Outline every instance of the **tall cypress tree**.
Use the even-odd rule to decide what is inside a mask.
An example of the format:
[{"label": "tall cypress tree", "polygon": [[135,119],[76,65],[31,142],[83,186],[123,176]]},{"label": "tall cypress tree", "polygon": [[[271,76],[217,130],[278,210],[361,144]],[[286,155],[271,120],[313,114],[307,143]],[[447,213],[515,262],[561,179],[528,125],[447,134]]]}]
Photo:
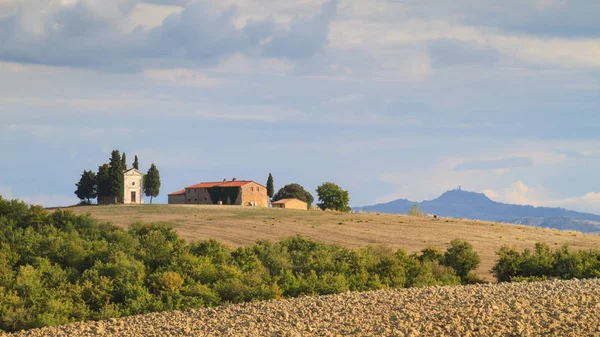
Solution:
[{"label": "tall cypress tree", "polygon": [[98,202],[99,202],[111,194],[110,191],[110,167],[108,164],[104,164],[99,166],[97,175],[96,176],[97,188],[97,192]]},{"label": "tall cypress tree", "polygon": [[139,164],[137,155],[136,154],[134,160],[133,164],[133,168],[139,170]]},{"label": "tall cypress tree", "polygon": [[150,204],[152,204],[153,197],[157,197],[159,195],[161,183],[160,179],[160,175],[158,170],[153,162],[150,168],[147,173],[144,177],[144,191],[145,195],[150,197]]},{"label": "tall cypress tree", "polygon": [[122,202],[123,198],[124,190],[124,182],[123,169],[122,158],[118,150],[113,150],[111,156],[109,164],[110,166],[109,170],[110,184],[110,195],[115,196],[114,203],[118,203]]},{"label": "tall cypress tree", "polygon": [[266,188],[267,186],[267,191],[268,197],[271,199],[273,197],[274,193],[274,182],[273,177],[271,173],[269,173],[269,177],[268,178]]},{"label": "tall cypress tree", "polygon": [[127,170],[127,161],[125,152],[123,152],[122,159],[122,164],[123,170]]}]

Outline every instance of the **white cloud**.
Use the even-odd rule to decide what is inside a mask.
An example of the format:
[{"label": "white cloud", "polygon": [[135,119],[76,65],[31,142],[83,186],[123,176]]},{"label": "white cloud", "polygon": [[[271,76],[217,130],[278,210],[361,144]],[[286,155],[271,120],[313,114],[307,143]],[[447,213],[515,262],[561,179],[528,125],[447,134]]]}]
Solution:
[{"label": "white cloud", "polygon": [[138,25],[146,29],[154,28],[162,24],[163,20],[169,16],[169,15],[182,13],[180,12],[183,11],[183,7],[177,6],[173,6],[159,5],[140,3],[134,9],[130,16],[130,19],[134,25]]},{"label": "white cloud", "polygon": [[202,119],[215,120],[245,121],[254,121],[275,122],[281,120],[283,116],[279,116],[276,114],[266,113],[258,114],[238,113],[240,114],[231,113],[201,112],[197,112],[196,116]]},{"label": "white cloud", "polygon": [[20,196],[15,196],[20,200],[28,204],[39,205],[46,207],[69,206],[75,205],[79,203],[79,199],[74,196],[70,197],[62,195],[58,195],[36,194],[38,195]]},{"label": "white cloud", "polygon": [[356,103],[364,102],[364,95],[359,93],[353,94],[335,97],[330,98],[320,104],[322,107],[331,108],[336,108],[336,107],[352,105]]},{"label": "white cloud", "polygon": [[482,193],[492,200],[496,199],[498,195],[494,191],[489,189],[486,189],[482,191]]},{"label": "white cloud", "polygon": [[571,197],[558,200],[549,201],[547,204],[551,206],[561,207],[587,212],[591,212],[596,214],[600,214],[600,192],[590,192],[580,197]]},{"label": "white cloud", "polygon": [[200,87],[221,87],[231,83],[229,80],[207,76],[204,72],[191,69],[178,68],[174,69],[148,69],[144,71],[144,75],[148,78],[162,85],[167,84]]},{"label": "white cloud", "polygon": [[541,166],[556,165],[566,160],[567,160],[567,154],[563,153],[555,152],[535,152],[527,155],[533,160],[535,165]]},{"label": "white cloud", "polygon": [[[509,146],[497,148],[489,147],[475,151],[483,155],[445,157],[427,167],[411,170],[384,172],[377,179],[397,187],[397,191],[377,198],[375,202],[386,202],[400,198],[406,198],[415,201],[427,200],[438,196],[445,191],[461,185],[464,190],[482,192],[495,201],[524,205],[543,206],[553,206],[572,205],[574,209],[594,210],[589,200],[594,200],[595,195],[590,195],[583,199],[562,200],[555,191],[543,185],[544,177],[553,170],[561,170],[563,166],[573,164],[578,158],[571,158],[569,153],[595,148],[596,142],[560,141],[521,143],[516,147]],[[476,144],[477,140],[470,143]],[[449,145],[455,147],[460,145]]]},{"label": "white cloud", "polygon": [[538,185],[531,187],[527,185],[522,181],[518,180],[506,187],[496,191],[489,189],[483,191],[487,196],[496,201],[521,205],[530,205],[538,207],[560,207],[572,210],[600,214],[600,192],[589,192],[582,196],[562,198],[558,198],[554,197],[554,193],[542,185]]},{"label": "white cloud", "polygon": [[322,50],[327,41],[329,22],[336,16],[337,0],[323,3],[320,9],[307,16],[296,16],[285,25],[278,24],[272,16],[262,19],[247,19],[243,25],[235,25],[240,13],[235,5],[220,9],[218,3],[207,1],[192,1],[182,9],[140,4],[140,0],[109,0],[103,1],[79,0],[72,4],[64,4],[56,2],[25,2],[7,16],[0,16],[0,59],[21,62],[61,66],[113,70],[139,70],[148,65],[199,64],[216,64],[221,57],[237,53],[258,57],[273,57],[287,59],[299,59],[308,58]]}]

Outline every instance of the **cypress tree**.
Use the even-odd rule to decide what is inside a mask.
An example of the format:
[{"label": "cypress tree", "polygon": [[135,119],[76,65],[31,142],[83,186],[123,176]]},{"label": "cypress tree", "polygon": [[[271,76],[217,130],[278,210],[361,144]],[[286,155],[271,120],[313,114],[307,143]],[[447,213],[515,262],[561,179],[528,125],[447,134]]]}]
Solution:
[{"label": "cypress tree", "polygon": [[127,170],[127,161],[125,152],[123,152],[122,158],[122,162],[123,170]]},{"label": "cypress tree", "polygon": [[102,200],[106,197],[110,195],[110,167],[108,164],[104,164],[99,166],[97,176],[96,174],[97,189],[97,193],[98,201]]},{"label": "cypress tree", "polygon": [[91,204],[90,198],[91,199],[97,198],[97,189],[96,174],[92,171],[84,170],[81,176],[80,180],[76,185],[78,189],[74,192],[78,198],[82,200],[86,199],[87,204]]},{"label": "cypress tree", "polygon": [[153,197],[157,197],[159,195],[161,183],[160,179],[160,175],[158,170],[153,162],[150,168],[147,173],[144,177],[144,191],[145,195],[150,197],[150,204],[152,204]]},{"label": "cypress tree", "polygon": [[139,164],[137,155],[136,154],[134,160],[133,164],[133,168],[137,169],[138,171],[139,169]]},{"label": "cypress tree", "polygon": [[122,202],[123,198],[124,190],[124,182],[123,169],[122,158],[118,150],[113,150],[111,155],[109,172],[110,182],[110,195],[115,197],[114,203],[118,203]]},{"label": "cypress tree", "polygon": [[269,173],[269,177],[268,178],[266,188],[267,186],[267,192],[268,196],[270,199],[273,198],[274,192],[274,182],[273,177],[271,173]]}]

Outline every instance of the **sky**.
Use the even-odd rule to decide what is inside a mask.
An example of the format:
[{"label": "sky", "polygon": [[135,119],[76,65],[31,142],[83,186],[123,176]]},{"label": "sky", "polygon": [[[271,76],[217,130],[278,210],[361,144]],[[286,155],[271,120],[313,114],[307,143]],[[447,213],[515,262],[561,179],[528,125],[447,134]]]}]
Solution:
[{"label": "sky", "polygon": [[429,0],[289,0],[283,1],[249,0],[190,1],[184,0],[0,0],[0,195],[46,206],[71,205],[78,201],[73,192],[83,170],[94,170],[107,161],[113,148],[126,152],[130,165],[137,154],[142,172],[155,162],[162,178],[161,195],[154,201],[166,204],[168,193],[199,182],[236,178],[264,183],[272,172],[277,189],[288,183],[299,183],[315,195],[317,185],[331,180],[350,192],[352,207],[406,198],[414,201],[429,200],[454,187],[484,193],[495,201],[567,208],[600,214],[600,4],[595,0]]}]

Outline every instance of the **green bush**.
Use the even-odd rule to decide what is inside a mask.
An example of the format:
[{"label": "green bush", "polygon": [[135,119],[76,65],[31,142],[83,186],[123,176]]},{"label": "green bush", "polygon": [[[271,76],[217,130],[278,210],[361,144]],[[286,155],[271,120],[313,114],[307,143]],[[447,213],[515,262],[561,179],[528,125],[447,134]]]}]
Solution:
[{"label": "green bush", "polygon": [[537,243],[533,251],[526,249],[521,253],[517,252],[514,248],[504,246],[497,252],[499,259],[496,265],[492,268],[491,272],[495,275],[499,282],[526,281],[552,279],[595,278],[600,277],[600,250],[589,250],[571,251],[566,245],[554,251],[553,251],[545,244],[541,243]]},{"label": "green bush", "polygon": [[[176,310],[289,297],[416,286],[458,284],[464,270],[472,270],[473,252],[464,244],[452,246],[446,254],[429,249],[410,256],[402,250],[394,251],[380,247],[368,247],[356,250],[315,242],[299,236],[285,238],[278,242],[260,241],[250,246],[233,249],[215,240],[186,243],[168,225],[135,223],[126,231],[86,216],[79,216],[60,210],[50,214],[38,206],[28,206],[21,202],[4,200],[0,196],[0,330],[9,331],[70,323],[76,321],[105,319],[165,310]],[[560,258],[558,264],[568,271],[573,260],[566,256]],[[579,261],[593,262],[591,257],[582,257]],[[442,264],[451,261],[448,266]]]},{"label": "green bush", "polygon": [[451,241],[450,246],[444,254],[440,264],[453,268],[461,279],[462,283],[466,284],[468,280],[472,280],[474,277],[472,273],[480,264],[480,258],[474,250],[471,244],[463,240],[457,239]]}]

